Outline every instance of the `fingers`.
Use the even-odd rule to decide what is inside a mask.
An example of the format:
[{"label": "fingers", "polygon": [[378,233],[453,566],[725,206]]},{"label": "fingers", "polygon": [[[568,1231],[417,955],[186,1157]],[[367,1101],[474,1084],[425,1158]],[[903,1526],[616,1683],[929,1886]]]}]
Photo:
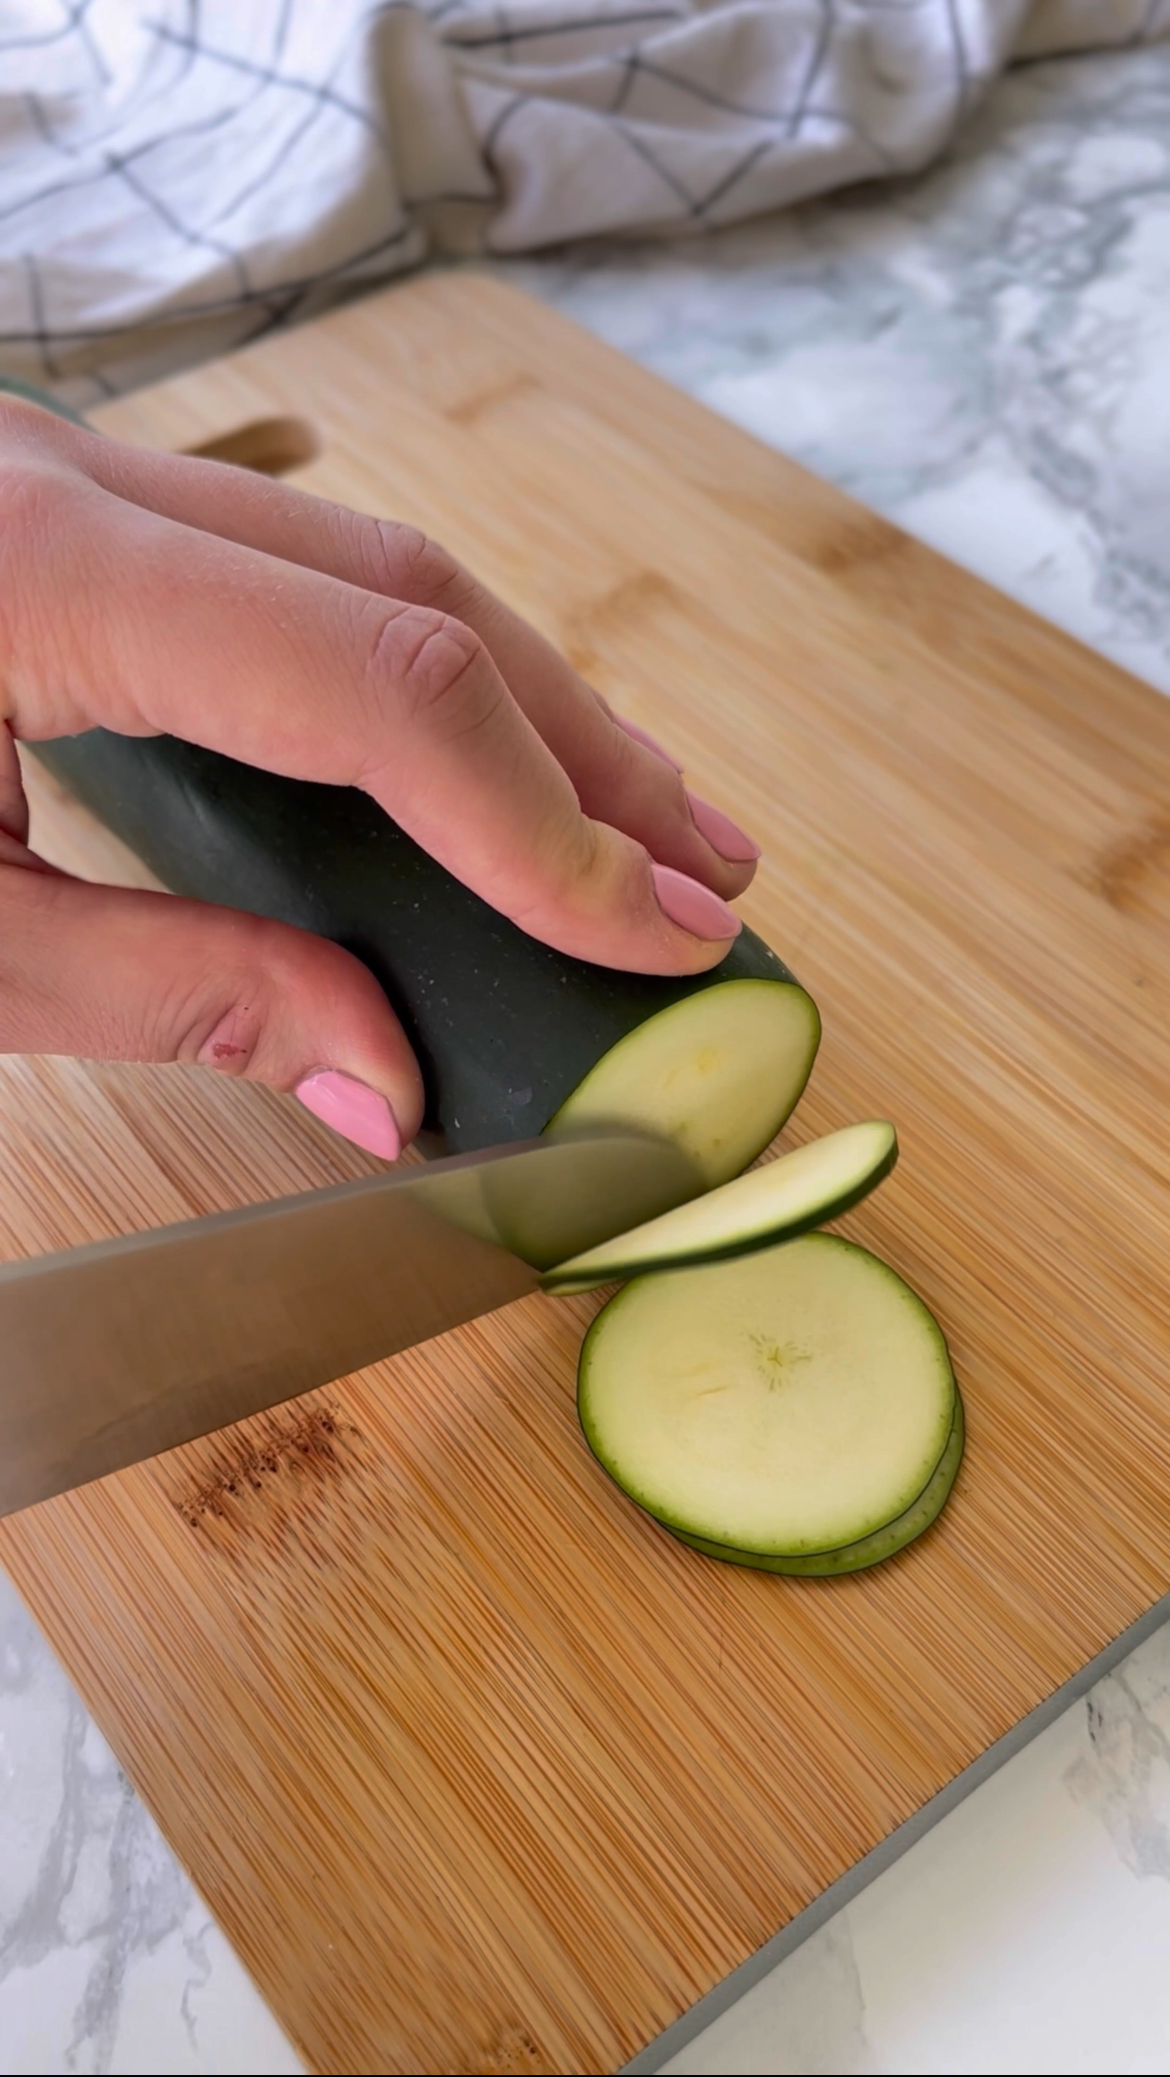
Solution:
[{"label": "fingers", "polygon": [[[697,972],[719,960],[739,923],[715,896],[682,873],[655,871],[644,847],[623,833],[583,814],[569,777],[512,697],[482,642],[464,623],[432,608],[404,604],[129,505],[65,468],[33,470],[5,493],[0,649],[13,732],[35,740],[101,723],[123,733],[171,732],[256,765],[301,778],[362,786],[430,852],[484,898],[537,937],[585,959],[646,972]],[[661,762],[631,744],[627,750],[658,770]]]},{"label": "fingers", "polygon": [[164,895],[99,887],[0,861],[0,1051],[43,1052],[115,1060],[195,1063],[295,1093],[316,1114],[367,1150],[393,1160],[422,1123],[423,1095],[418,1066],[383,993],[365,967],[339,947],[282,925]]},{"label": "fingers", "polygon": [[569,777],[585,814],[629,834],[663,864],[702,880],[727,899],[743,891],[753,874],[759,847],[726,816],[686,791],[673,760],[640,730],[621,724],[550,643],[443,551],[412,528],[359,515],[297,490],[222,464],[136,451],[93,440],[85,463],[91,475],[112,491],[159,514],[300,566],[317,570],[360,589],[451,614],[478,635],[511,694]]},{"label": "fingers", "polygon": [[620,724],[548,641],[456,564],[443,594],[449,611],[479,634],[514,696],[570,778],[585,813],[633,836],[657,861],[700,880],[727,899],[743,891],[753,876],[759,848],[724,815],[686,790],[678,768]]}]

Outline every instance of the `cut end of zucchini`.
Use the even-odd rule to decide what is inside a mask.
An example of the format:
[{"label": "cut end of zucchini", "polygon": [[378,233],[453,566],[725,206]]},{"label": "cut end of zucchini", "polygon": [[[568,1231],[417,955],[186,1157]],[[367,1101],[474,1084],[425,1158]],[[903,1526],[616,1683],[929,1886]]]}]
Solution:
[{"label": "cut end of zucchini", "polygon": [[844,1213],[868,1194],[894,1168],[898,1151],[895,1129],[888,1122],[876,1121],[847,1127],[785,1155],[702,1196],[569,1259],[546,1272],[542,1282],[547,1290],[567,1293],[663,1270],[733,1258],[789,1240]]},{"label": "cut end of zucchini", "polygon": [[696,1161],[708,1189],[738,1175],[756,1159],[791,1114],[807,1082],[819,1044],[820,1020],[814,1002],[796,982],[744,978],[713,985],[686,997],[645,1021],[603,1056],[545,1128],[548,1133],[608,1126],[628,1128],[671,1139]]},{"label": "cut end of zucchini", "polygon": [[641,1278],[618,1293],[594,1320],[581,1353],[578,1404],[584,1434],[595,1455],[627,1495],[674,1532],[762,1561],[807,1560],[873,1538],[913,1507],[942,1461],[955,1421],[956,1387],[943,1334],[923,1303],[887,1265],[854,1244],[820,1233],[732,1261]]}]

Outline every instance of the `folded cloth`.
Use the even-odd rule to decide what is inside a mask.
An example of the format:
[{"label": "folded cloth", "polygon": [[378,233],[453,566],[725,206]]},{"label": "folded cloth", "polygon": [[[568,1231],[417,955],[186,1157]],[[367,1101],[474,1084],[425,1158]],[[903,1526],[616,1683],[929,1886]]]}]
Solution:
[{"label": "folded cloth", "polygon": [[244,342],[437,254],[523,253],[596,234],[680,234],[723,224],[856,181],[912,172],[929,163],[1009,62],[1170,36],[1170,0],[507,0],[390,0],[0,0],[0,373],[44,383],[79,406]]}]

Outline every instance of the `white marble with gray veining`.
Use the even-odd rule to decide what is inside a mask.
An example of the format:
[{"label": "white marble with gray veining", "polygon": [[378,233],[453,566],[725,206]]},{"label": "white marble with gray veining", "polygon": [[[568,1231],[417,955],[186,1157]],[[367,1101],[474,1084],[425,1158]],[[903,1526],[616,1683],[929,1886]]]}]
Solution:
[{"label": "white marble with gray veining", "polygon": [[[859,193],[692,244],[595,249],[499,269],[1170,692],[1170,47],[1026,68],[1010,76],[943,166],[921,181]],[[1170,2072],[1170,1625],[1006,1766],[670,2064],[677,2072]],[[299,2066],[10,1591],[0,1580],[0,2074],[82,2071],[278,2073]]]},{"label": "white marble with gray veining", "polygon": [[1004,78],[942,167],[921,180],[874,186],[694,243],[604,249],[500,269],[682,387],[1144,676],[1170,691],[1170,48],[1019,68]]},{"label": "white marble with gray veining", "polygon": [[9,2077],[61,2072],[258,2073],[298,2072],[301,2067],[10,1587],[0,1573],[0,2072]]}]

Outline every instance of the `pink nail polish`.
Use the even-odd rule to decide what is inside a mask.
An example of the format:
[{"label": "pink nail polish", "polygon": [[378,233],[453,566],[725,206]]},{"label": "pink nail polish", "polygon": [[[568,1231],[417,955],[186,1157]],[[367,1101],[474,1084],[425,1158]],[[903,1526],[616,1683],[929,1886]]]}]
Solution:
[{"label": "pink nail polish", "polygon": [[729,941],[738,935],[742,927],[740,919],[714,892],[686,874],[655,862],[652,869],[659,905],[668,919],[700,939]]},{"label": "pink nail polish", "polygon": [[676,771],[681,772],[684,767],[652,735],[637,724],[620,715],[615,715],[614,719],[627,735],[671,766]]},{"label": "pink nail polish", "polygon": [[693,820],[700,833],[726,861],[736,863],[747,863],[760,858],[760,848],[732,819],[714,806],[687,790],[687,798]]},{"label": "pink nail polish", "polygon": [[308,1110],[340,1134],[366,1150],[391,1161],[396,1160],[401,1152],[401,1137],[389,1103],[383,1096],[358,1080],[340,1071],[322,1070],[307,1076],[296,1086],[294,1094]]}]

